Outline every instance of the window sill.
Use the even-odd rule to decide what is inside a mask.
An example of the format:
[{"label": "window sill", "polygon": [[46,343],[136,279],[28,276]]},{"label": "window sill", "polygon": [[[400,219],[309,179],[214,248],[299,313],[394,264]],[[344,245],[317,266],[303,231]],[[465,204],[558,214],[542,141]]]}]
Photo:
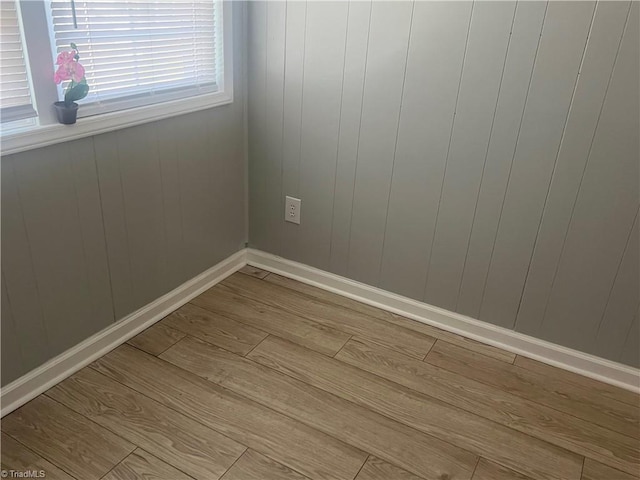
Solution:
[{"label": "window sill", "polygon": [[71,125],[53,124],[33,127],[26,130],[4,134],[1,139],[2,143],[0,152],[3,156],[95,135],[193,112],[231,103],[233,99],[232,93],[223,91],[140,107],[77,119],[77,124]]}]

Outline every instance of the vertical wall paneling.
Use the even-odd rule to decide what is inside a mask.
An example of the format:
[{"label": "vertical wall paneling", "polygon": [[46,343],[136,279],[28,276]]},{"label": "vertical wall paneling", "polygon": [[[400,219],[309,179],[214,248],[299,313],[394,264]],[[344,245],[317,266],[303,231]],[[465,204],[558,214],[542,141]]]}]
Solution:
[{"label": "vertical wall paneling", "polygon": [[282,230],[281,222],[283,218],[284,202],[282,195],[282,153],[284,102],[284,80],[286,21],[287,2],[278,0],[267,2],[266,10],[267,23],[266,66],[265,93],[266,121],[265,142],[266,148],[264,153],[266,190],[264,200],[266,204],[267,215],[272,218],[269,222],[270,227],[279,223],[281,227],[269,228],[266,233],[265,244],[275,252],[281,252]]},{"label": "vertical wall paneling", "polygon": [[516,325],[517,330],[536,335],[540,326],[558,262],[586,165],[605,96],[608,87],[630,6],[630,2],[599,2],[597,7],[567,124],[558,157],[528,274]]},{"label": "vertical wall paneling", "polygon": [[640,261],[638,213],[637,212],[634,224],[607,300],[606,308],[598,326],[597,334],[592,340],[591,349],[599,355],[611,359],[618,359],[637,310],[637,306],[640,302],[639,294],[640,290],[639,269]]},{"label": "vertical wall paneling", "polygon": [[200,112],[184,118],[176,135],[177,148],[179,153],[178,162],[182,211],[183,257],[186,278],[191,278],[198,273],[202,264],[211,263],[213,232],[214,227],[210,221],[213,194],[210,170],[210,165],[213,160],[211,152],[206,147],[210,137],[216,134],[209,129],[205,115]]},{"label": "vertical wall paneling", "polygon": [[[207,221],[211,235],[207,259],[209,265],[214,265],[245,246],[246,236],[243,219],[245,214],[243,202],[238,200],[240,192],[239,186],[245,183],[244,146],[243,133],[238,123],[242,118],[243,112],[242,99],[239,95],[235,103],[203,113],[203,120],[209,133],[204,145],[207,150],[207,162],[205,171],[209,178],[209,202],[207,210]],[[231,117],[237,121],[228,121]],[[177,282],[172,288],[181,283]]]},{"label": "vertical wall paneling", "polygon": [[[104,255],[104,236],[97,192],[88,192],[84,189],[97,189],[96,173],[89,168],[77,177],[72,164],[77,155],[92,155],[91,138],[48,147],[47,156],[35,149],[21,154],[18,162],[14,156],[15,180],[19,187],[20,200],[43,314],[47,340],[50,354],[58,354],[106,326],[113,321],[106,262]],[[79,159],[90,165],[94,161],[90,156]],[[79,201],[88,202],[84,207],[79,207]],[[23,318],[16,318],[16,322],[21,322]],[[12,295],[10,287],[8,293]]]},{"label": "vertical wall paneling", "polygon": [[[135,297],[135,307],[139,308],[162,294],[166,270],[164,218],[162,208],[163,201],[158,152],[157,135],[154,124],[145,124],[117,132],[118,162],[124,205],[132,280]],[[193,130],[186,128],[184,134],[193,134]],[[190,186],[195,191],[198,187],[198,182]],[[183,227],[188,228],[186,218]],[[192,245],[193,249],[197,249],[198,245]]]},{"label": "vertical wall paneling", "polygon": [[115,319],[112,298],[108,263],[99,187],[94,152],[94,145],[92,139],[86,138],[69,144],[69,151],[70,173],[73,179],[77,206],[77,211],[83,246],[83,252],[91,304],[93,312],[93,319],[103,326]]},{"label": "vertical wall paneling", "polygon": [[229,117],[241,118],[241,106],[202,111],[180,117],[94,137],[114,301],[116,318],[120,318],[177,286],[238,249],[244,236],[242,224],[243,202],[228,202],[230,196],[235,196],[244,182],[241,162],[242,132]]},{"label": "vertical wall paneling", "polygon": [[162,197],[164,217],[164,233],[167,254],[166,267],[167,274],[164,287],[167,291],[171,289],[171,278],[179,282],[187,279],[183,251],[184,233],[182,216],[181,181],[179,154],[180,148],[177,137],[178,133],[171,120],[165,120],[157,123],[156,129],[157,133],[159,162],[162,190]]},{"label": "vertical wall paneling", "polygon": [[[185,117],[177,134],[179,159],[180,194],[183,242],[183,256],[186,268],[185,277],[191,278],[201,272],[203,265],[213,265],[239,248],[238,238],[242,238],[242,227],[238,221],[243,215],[241,202],[234,201],[238,194],[237,186],[243,184],[240,146],[242,145],[242,135],[235,122],[229,122],[228,118],[241,118],[241,104],[233,104],[209,111],[201,111]],[[172,278],[172,288],[181,283]],[[167,255],[173,253],[167,249]]]},{"label": "vertical wall paneling", "polygon": [[[640,55],[637,39],[638,3],[581,1],[439,2],[348,2],[338,4],[287,2],[285,23],[261,1],[249,4],[249,95],[249,167],[251,171],[250,240],[255,247],[428,303],[611,359],[637,364],[637,319],[633,320],[637,296],[633,220],[638,208],[638,72],[632,65]],[[273,189],[302,198],[302,225],[285,224],[281,204],[267,198]],[[270,94],[265,87],[265,70],[269,57],[276,58]],[[282,186],[268,173],[281,157]],[[283,233],[282,241],[273,246],[268,236]],[[284,69],[279,62],[284,49]],[[275,90],[284,87],[284,98]]]},{"label": "vertical wall paneling", "polygon": [[637,312],[631,327],[627,335],[627,339],[622,351],[619,361],[629,365],[640,366],[640,311]]},{"label": "vertical wall paneling", "polygon": [[361,127],[362,105],[372,3],[369,1],[349,3],[343,78],[341,98],[340,126],[337,151],[336,174],[333,196],[331,235],[330,271],[343,275],[347,274],[349,243],[357,153]]},{"label": "vertical wall paneling", "polygon": [[594,12],[595,2],[550,2],[548,8],[516,150],[489,270],[479,319],[510,328],[513,327],[547,192],[566,121]]},{"label": "vertical wall paneling", "polygon": [[[282,185],[281,197],[288,195],[299,199],[300,193],[299,183],[300,179],[302,107],[303,105],[305,48],[306,36],[307,2],[303,1],[287,2],[286,23],[285,54],[283,122]],[[283,223],[283,250],[291,259],[301,259],[304,247],[298,234],[300,229],[298,225],[290,223]],[[307,201],[304,207],[305,216],[307,211]]]},{"label": "vertical wall paneling", "polygon": [[517,4],[515,17],[501,84],[487,155],[482,176],[468,248],[465,254],[464,267],[456,311],[478,319],[486,278],[508,180],[534,64],[539,43],[540,35],[547,6],[546,2],[524,1]]},{"label": "vertical wall paneling", "polygon": [[266,239],[269,227],[268,220],[273,216],[268,216],[266,199],[266,162],[264,158],[266,147],[266,97],[265,84],[266,76],[267,10],[267,2],[251,2],[248,11],[248,65],[247,80],[249,93],[248,112],[248,149],[250,161],[249,166],[249,237],[252,245],[267,249]]},{"label": "vertical wall paneling", "polygon": [[471,2],[417,2],[414,10],[402,107],[398,136],[382,262],[380,287],[415,298],[423,298],[427,266],[422,263],[428,256],[432,238],[454,112],[471,11]]},{"label": "vertical wall paneling", "polygon": [[[21,368],[28,370],[34,368],[50,356],[49,346],[44,325],[44,314],[32,261],[31,247],[26,232],[18,188],[13,166],[15,157],[4,157],[1,164],[2,244],[2,268],[3,294],[7,294],[11,304],[9,309],[9,301],[2,303],[3,382],[22,373]],[[20,360],[20,365],[7,357],[12,350],[8,348],[4,350],[5,343],[11,339],[13,326],[15,335],[14,339],[20,347],[22,356],[15,357]],[[5,336],[5,323],[9,328]],[[5,319],[5,313],[11,315]],[[6,371],[7,377],[3,376]]]},{"label": "vertical wall paneling", "polygon": [[[301,131],[300,170],[300,195],[303,200],[302,215],[310,220],[301,223],[285,240],[286,245],[290,236],[297,235],[299,244],[304,247],[298,251],[300,261],[326,270],[329,265],[333,196],[335,181],[345,51],[345,43],[349,3],[345,2],[309,2],[307,10]],[[283,254],[287,255],[287,249],[283,246]]]},{"label": "vertical wall paneling", "polygon": [[2,331],[1,340],[1,346],[2,354],[0,375],[1,375],[3,384],[9,383],[19,377],[21,373],[19,366],[23,363],[19,340],[16,331],[13,315],[6,290],[6,283],[3,275],[1,286],[2,291],[1,304],[1,327]]},{"label": "vertical wall paneling", "polygon": [[455,119],[446,163],[445,172],[428,272],[424,301],[455,311],[469,236],[495,112],[515,10],[515,2],[478,2],[473,9],[457,103]]},{"label": "vertical wall paneling", "polygon": [[211,266],[248,245],[248,203],[247,106],[247,57],[246,2],[229,2],[233,10],[233,23],[232,30],[233,38],[234,102],[202,113],[209,133],[205,146],[208,152],[208,167],[206,171],[210,177],[210,204],[208,217],[211,227],[213,249],[210,249]]},{"label": "vertical wall paneling", "polygon": [[413,4],[409,2],[373,2],[364,86],[363,109],[357,159],[349,250],[348,273],[352,278],[367,283],[377,285],[379,278],[388,200],[395,149],[406,62]]},{"label": "vertical wall paneling", "polygon": [[125,215],[125,209],[118,155],[117,132],[111,132],[94,137],[95,157],[98,175],[108,259],[110,270],[114,309],[115,317],[119,319],[133,311],[139,306],[135,296],[129,253],[129,237]]},{"label": "vertical wall paneling", "polygon": [[249,140],[249,68],[250,64],[248,52],[249,36],[248,28],[249,22],[249,7],[247,1],[238,2],[242,7],[242,14],[240,18],[235,17],[234,28],[238,29],[237,25],[240,25],[240,32],[234,36],[234,43],[243,45],[240,58],[242,69],[242,76],[239,84],[242,89],[242,143],[241,147],[243,171],[243,184],[244,196],[243,200],[244,212],[244,233],[242,246],[249,247],[249,236],[250,220],[249,215],[250,189]]},{"label": "vertical wall paneling", "polygon": [[634,3],[632,12],[622,42],[587,166],[552,288],[540,333],[545,338],[583,350],[590,345],[604,313],[608,296],[631,232],[639,201],[638,185],[640,152],[638,135],[640,120],[637,108],[640,103],[638,87],[640,80],[640,60],[637,50],[639,43],[638,4]]}]

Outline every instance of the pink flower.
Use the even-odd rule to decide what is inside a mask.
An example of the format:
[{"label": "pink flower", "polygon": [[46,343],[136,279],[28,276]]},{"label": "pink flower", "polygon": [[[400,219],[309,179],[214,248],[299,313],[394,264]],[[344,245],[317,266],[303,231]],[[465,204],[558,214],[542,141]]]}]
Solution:
[{"label": "pink flower", "polygon": [[71,54],[72,60],[65,63],[60,63],[60,56],[66,52],[62,52],[58,57],[58,61],[57,63],[59,66],[55,73],[54,78],[55,83],[58,84],[66,80],[71,80],[75,82],[80,82],[84,78],[85,74],[85,70],[83,66],[78,62],[73,59],[73,54]]},{"label": "pink flower", "polygon": [[63,51],[58,54],[56,64],[59,65],[64,65],[74,61],[75,52],[73,51]]},{"label": "pink flower", "polygon": [[70,77],[67,70],[66,70],[63,65],[59,66],[54,75],[54,83],[59,84],[63,81],[68,80],[71,78]]}]

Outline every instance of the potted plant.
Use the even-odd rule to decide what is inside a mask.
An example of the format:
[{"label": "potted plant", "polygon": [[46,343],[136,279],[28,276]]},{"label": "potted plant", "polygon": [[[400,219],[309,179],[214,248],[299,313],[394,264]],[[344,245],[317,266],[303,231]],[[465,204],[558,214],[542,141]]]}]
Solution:
[{"label": "potted plant", "polygon": [[54,80],[56,84],[69,80],[64,97],[64,101],[59,101],[54,103],[55,108],[58,121],[62,124],[75,124],[77,118],[78,104],[75,102],[86,97],[89,91],[89,87],[86,80],[84,67],[79,62],[80,57],[75,43],[70,44],[72,50],[68,51],[63,51],[58,54],[56,62],[57,68],[54,76]]}]

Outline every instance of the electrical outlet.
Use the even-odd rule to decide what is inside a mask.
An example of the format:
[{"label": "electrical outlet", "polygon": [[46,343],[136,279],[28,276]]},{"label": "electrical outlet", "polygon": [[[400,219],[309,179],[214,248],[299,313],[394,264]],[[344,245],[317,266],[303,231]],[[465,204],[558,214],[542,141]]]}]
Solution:
[{"label": "electrical outlet", "polygon": [[285,221],[297,224],[300,224],[300,220],[301,200],[299,199],[288,196],[286,196],[285,203]]}]

